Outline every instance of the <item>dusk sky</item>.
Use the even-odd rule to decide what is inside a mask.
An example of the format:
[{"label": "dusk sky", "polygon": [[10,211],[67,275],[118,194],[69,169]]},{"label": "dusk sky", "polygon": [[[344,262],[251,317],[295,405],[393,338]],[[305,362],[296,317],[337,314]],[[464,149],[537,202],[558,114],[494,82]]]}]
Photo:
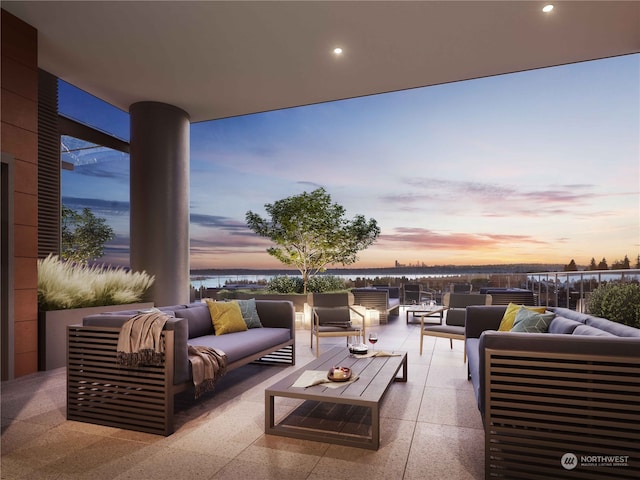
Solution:
[{"label": "dusk sky", "polygon": [[[264,215],[264,204],[322,186],[350,217],[360,214],[377,220],[382,232],[377,242],[361,253],[355,267],[391,267],[395,263],[437,265],[450,264],[567,263],[573,258],[580,266],[606,258],[610,264],[627,256],[633,261],[640,252],[640,54],[360,98],[195,124],[191,126],[191,268],[282,268],[282,264],[265,253],[270,241],[256,236],[246,228],[245,215],[248,209]],[[129,156],[81,151],[64,157],[76,164],[74,172],[63,171],[63,202],[74,208],[89,207],[110,224],[118,234],[101,261],[128,266],[129,218]],[[128,115],[61,82],[60,111],[128,140]]]}]

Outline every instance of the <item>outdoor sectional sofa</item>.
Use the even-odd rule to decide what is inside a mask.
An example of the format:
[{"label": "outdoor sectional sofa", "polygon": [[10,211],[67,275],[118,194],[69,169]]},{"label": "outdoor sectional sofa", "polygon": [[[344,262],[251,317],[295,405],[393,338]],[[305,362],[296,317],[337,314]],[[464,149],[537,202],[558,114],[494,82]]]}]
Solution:
[{"label": "outdoor sectional sofa", "polygon": [[194,387],[186,344],[211,347],[222,350],[227,356],[227,371],[255,362],[289,365],[295,365],[295,311],[291,301],[256,300],[255,305],[262,327],[239,332],[215,335],[210,312],[206,303],[168,306],[159,309],[176,317],[167,320],[163,332],[165,359],[160,366],[124,367],[116,365],[116,349],[121,326],[139,311],[133,311],[98,314],[84,317],[82,325],[68,326],[67,398],[67,419],[169,436],[174,430],[174,395]]},{"label": "outdoor sectional sofa", "polygon": [[[561,479],[566,478],[640,478],[640,330],[604,319],[563,308],[546,307],[555,315],[548,326],[548,333],[522,333],[497,331],[507,306],[468,306],[466,314],[466,347],[469,373],[485,428],[485,478]],[[618,465],[582,461],[616,455]]]}]

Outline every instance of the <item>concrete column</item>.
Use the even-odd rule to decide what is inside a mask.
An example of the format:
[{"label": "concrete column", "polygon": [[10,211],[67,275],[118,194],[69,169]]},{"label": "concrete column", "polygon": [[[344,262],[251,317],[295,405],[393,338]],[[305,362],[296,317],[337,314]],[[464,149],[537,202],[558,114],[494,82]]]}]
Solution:
[{"label": "concrete column", "polygon": [[178,107],[156,102],[139,102],[130,106],[131,137],[130,142],[131,183],[130,258],[131,268],[136,271],[144,271],[155,276],[155,282],[148,299],[158,306],[189,303],[189,289],[189,142],[190,120],[189,115]]}]

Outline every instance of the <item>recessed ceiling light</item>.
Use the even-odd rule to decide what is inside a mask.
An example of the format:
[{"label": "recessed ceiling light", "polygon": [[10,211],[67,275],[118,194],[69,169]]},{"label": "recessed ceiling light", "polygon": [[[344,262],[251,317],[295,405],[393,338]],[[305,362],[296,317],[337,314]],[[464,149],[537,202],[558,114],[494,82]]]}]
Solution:
[{"label": "recessed ceiling light", "polygon": [[341,55],[343,53],[343,49],[339,47],[337,47],[333,49],[333,53],[336,55]]},{"label": "recessed ceiling light", "polygon": [[543,12],[547,13],[551,12],[554,8],[554,5],[550,4],[546,4],[542,9]]}]

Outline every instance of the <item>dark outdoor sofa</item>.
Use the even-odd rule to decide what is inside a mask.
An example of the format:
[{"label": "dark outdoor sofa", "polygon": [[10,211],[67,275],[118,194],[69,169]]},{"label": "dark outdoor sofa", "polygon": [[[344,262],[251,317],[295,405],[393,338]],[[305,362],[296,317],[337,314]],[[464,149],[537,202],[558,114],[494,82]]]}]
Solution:
[{"label": "dark outdoor sofa", "polygon": [[379,319],[381,324],[387,324],[389,314],[399,311],[401,301],[400,296],[400,287],[386,286],[376,286],[372,287],[353,288],[351,291],[354,296],[354,304],[363,306],[367,308],[379,310]]},{"label": "dark outdoor sofa", "polygon": [[[555,315],[548,328],[548,333],[497,332],[507,306],[468,306],[466,314],[466,348],[469,373],[485,428],[485,478],[567,479],[572,478],[640,478],[640,330],[624,325],[564,308],[547,307]],[[617,456],[627,460],[626,465],[596,465],[580,460],[594,455]],[[562,466],[561,460],[565,452],[577,456],[576,464]]]},{"label": "dark outdoor sofa", "polygon": [[488,294],[492,296],[492,305],[507,305],[510,303],[516,303],[522,305],[528,305],[530,306],[537,305],[537,301],[533,291],[519,288],[508,288],[484,287],[479,290],[479,294]]},{"label": "dark outdoor sofa", "polygon": [[139,311],[117,312],[93,315],[83,318],[83,325],[68,326],[67,398],[67,419],[165,435],[173,433],[174,395],[193,387],[190,364],[188,359],[187,344],[212,347],[222,350],[227,355],[227,371],[254,362],[289,365],[295,365],[295,310],[290,301],[256,300],[256,309],[263,328],[250,328],[246,331],[215,335],[210,313],[206,303],[168,306],[159,308],[176,317],[167,320],[163,332],[165,347],[165,358],[162,365],[135,368],[117,366],[116,361],[116,347],[121,326]]}]

